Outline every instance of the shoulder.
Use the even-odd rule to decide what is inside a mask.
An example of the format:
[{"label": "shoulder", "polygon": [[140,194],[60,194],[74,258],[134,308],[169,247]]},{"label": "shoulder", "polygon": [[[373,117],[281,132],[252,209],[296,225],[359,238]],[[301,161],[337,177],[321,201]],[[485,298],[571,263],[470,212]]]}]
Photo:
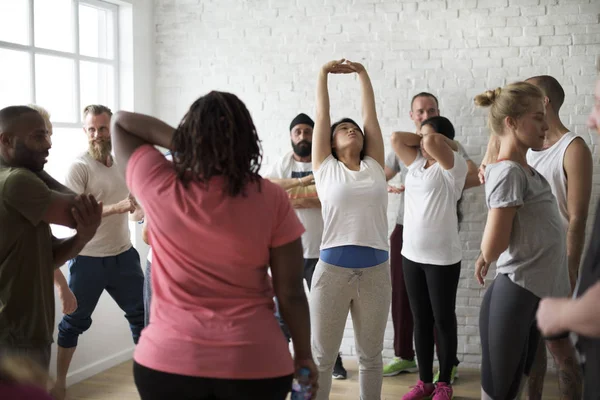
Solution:
[{"label": "shoulder", "polygon": [[14,184],[18,184],[22,182],[26,182],[37,183],[42,181],[35,173],[30,170],[26,168],[9,168],[4,175],[4,185]]},{"label": "shoulder", "polygon": [[487,166],[485,174],[486,188],[504,185],[521,184],[525,184],[527,180],[527,175],[523,167],[517,163],[512,161],[501,161]]}]

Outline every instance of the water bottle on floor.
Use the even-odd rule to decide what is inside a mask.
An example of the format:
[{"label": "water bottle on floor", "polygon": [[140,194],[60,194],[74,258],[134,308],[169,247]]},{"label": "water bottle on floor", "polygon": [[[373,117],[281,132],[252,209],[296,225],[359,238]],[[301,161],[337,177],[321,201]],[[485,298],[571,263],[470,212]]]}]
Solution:
[{"label": "water bottle on floor", "polygon": [[298,377],[294,379],[292,386],[291,400],[310,400],[311,398],[310,372],[310,370],[306,368],[301,368],[298,373]]}]

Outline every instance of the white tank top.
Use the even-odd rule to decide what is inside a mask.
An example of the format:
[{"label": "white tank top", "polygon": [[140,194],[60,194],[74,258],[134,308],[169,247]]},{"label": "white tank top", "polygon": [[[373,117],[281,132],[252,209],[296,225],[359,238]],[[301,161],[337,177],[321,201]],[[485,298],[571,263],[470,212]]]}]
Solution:
[{"label": "white tank top", "polygon": [[527,153],[527,162],[534,168],[549,182],[552,192],[557,200],[559,210],[563,224],[566,231],[568,227],[567,188],[567,178],[564,171],[564,157],[566,150],[573,140],[579,136],[571,132],[567,132],[553,145],[549,148],[544,150],[538,151],[529,150]]}]

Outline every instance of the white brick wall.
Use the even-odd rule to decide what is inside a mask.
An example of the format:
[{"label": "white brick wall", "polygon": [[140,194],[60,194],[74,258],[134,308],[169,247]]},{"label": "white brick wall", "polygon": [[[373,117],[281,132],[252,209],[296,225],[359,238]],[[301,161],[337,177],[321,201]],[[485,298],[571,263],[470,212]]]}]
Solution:
[{"label": "white brick wall", "polygon": [[[553,74],[563,85],[568,95],[560,114],[566,125],[592,145],[597,166],[597,139],[585,126],[586,116],[593,103],[593,85],[596,75],[594,63],[600,52],[599,0],[585,0],[351,0],[155,0],[156,48],[156,109],[159,116],[175,124],[194,99],[212,89],[230,91],[237,94],[248,106],[263,141],[266,168],[289,149],[289,122],[299,111],[314,115],[315,84],[318,68],[327,60],[344,57],[364,63],[372,78],[380,121],[389,151],[389,136],[392,130],[413,128],[408,114],[411,96],[419,91],[430,91],[439,97],[442,113],[454,122],[460,140],[476,163],[481,162],[488,136],[483,111],[473,108],[473,96],[487,89],[539,74]],[[481,188],[466,192],[464,204],[465,217],[461,229],[464,260],[457,301],[459,329],[459,357],[466,366],[477,366],[480,361],[478,314],[482,291],[472,276],[486,214]],[[359,88],[355,77],[335,76],[330,79],[332,119],[349,116],[359,120]],[[355,354],[352,327],[348,323],[342,346],[343,354]],[[391,320],[386,332],[385,357],[393,356]],[[600,169],[595,169],[592,211],[600,193]],[[394,226],[397,200],[390,195],[389,212],[390,230]]]}]

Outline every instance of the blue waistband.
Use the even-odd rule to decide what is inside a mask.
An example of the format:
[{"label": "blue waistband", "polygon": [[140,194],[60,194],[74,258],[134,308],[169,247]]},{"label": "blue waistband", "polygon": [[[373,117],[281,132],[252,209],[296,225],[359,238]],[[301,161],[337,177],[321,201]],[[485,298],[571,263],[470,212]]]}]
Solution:
[{"label": "blue waistband", "polygon": [[350,246],[342,246],[325,249],[320,251],[320,259],[325,262],[335,266],[347,268],[365,268],[379,265],[387,261],[389,257],[388,251],[362,246],[348,245]]}]

